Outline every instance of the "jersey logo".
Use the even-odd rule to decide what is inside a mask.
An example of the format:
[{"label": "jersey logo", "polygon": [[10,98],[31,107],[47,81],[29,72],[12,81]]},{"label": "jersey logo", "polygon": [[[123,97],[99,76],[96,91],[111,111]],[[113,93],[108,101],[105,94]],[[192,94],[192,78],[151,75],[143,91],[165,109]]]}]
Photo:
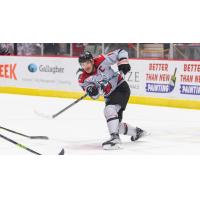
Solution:
[{"label": "jersey logo", "polygon": [[101,67],[100,65],[99,70],[102,72],[106,71],[105,70],[105,69],[106,68],[102,69],[102,65]]}]

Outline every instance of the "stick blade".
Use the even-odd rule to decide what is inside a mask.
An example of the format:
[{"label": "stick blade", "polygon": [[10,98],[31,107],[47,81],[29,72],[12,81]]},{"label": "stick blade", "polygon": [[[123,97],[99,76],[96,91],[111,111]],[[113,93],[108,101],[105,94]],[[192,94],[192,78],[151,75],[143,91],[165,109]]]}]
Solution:
[{"label": "stick blade", "polygon": [[37,116],[48,119],[53,119],[52,115],[50,115],[43,113],[39,112],[36,110],[34,110],[34,112]]},{"label": "stick blade", "polygon": [[31,139],[42,139],[47,140],[50,139],[46,136],[30,136]]}]

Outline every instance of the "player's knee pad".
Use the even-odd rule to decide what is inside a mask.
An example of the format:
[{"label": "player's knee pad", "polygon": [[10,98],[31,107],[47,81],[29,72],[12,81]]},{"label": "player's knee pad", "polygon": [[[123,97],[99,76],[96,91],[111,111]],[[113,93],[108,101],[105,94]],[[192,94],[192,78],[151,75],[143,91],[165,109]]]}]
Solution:
[{"label": "player's knee pad", "polygon": [[118,112],[120,108],[120,106],[114,105],[107,105],[104,110],[104,114],[107,121],[107,123],[109,131],[110,134],[114,133],[118,133],[119,125]]},{"label": "player's knee pad", "polygon": [[118,119],[118,111],[120,110],[120,106],[118,105],[107,105],[104,110],[104,115],[107,121],[115,118]]}]

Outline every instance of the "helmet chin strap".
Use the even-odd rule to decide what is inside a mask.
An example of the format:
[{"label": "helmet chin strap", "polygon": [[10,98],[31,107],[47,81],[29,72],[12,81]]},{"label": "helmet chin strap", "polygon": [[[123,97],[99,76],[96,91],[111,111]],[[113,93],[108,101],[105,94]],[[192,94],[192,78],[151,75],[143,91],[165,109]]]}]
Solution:
[{"label": "helmet chin strap", "polygon": [[92,73],[93,73],[95,68],[93,63],[91,74]]}]

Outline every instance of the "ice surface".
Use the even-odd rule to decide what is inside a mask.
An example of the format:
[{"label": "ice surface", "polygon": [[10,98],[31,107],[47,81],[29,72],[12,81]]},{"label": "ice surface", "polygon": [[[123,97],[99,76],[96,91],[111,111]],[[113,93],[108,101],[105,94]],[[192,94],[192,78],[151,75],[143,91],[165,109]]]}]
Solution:
[{"label": "ice surface", "polygon": [[[116,151],[106,151],[102,149],[101,144],[109,138],[107,127],[103,112],[104,106],[104,102],[83,100],[66,111],[54,119],[45,119],[35,114],[34,110],[50,115],[54,114],[74,101],[74,99],[69,99],[28,96],[22,95],[0,94],[0,126],[15,130],[24,134],[33,136],[36,135],[43,135],[48,136],[51,140],[33,140],[16,135],[0,129],[0,134],[4,135],[34,150],[46,155],[53,155],[58,153],[64,147],[67,155],[72,154],[101,154],[116,155],[120,154],[127,155],[147,155],[151,154],[155,155],[160,154],[200,154],[200,110],[181,109],[128,104],[126,111],[124,113],[123,121],[144,129],[151,134],[135,142],[131,142],[129,136],[121,136],[123,149]],[[10,143],[0,137],[0,155],[15,155],[22,154],[33,155],[31,153]]]}]

